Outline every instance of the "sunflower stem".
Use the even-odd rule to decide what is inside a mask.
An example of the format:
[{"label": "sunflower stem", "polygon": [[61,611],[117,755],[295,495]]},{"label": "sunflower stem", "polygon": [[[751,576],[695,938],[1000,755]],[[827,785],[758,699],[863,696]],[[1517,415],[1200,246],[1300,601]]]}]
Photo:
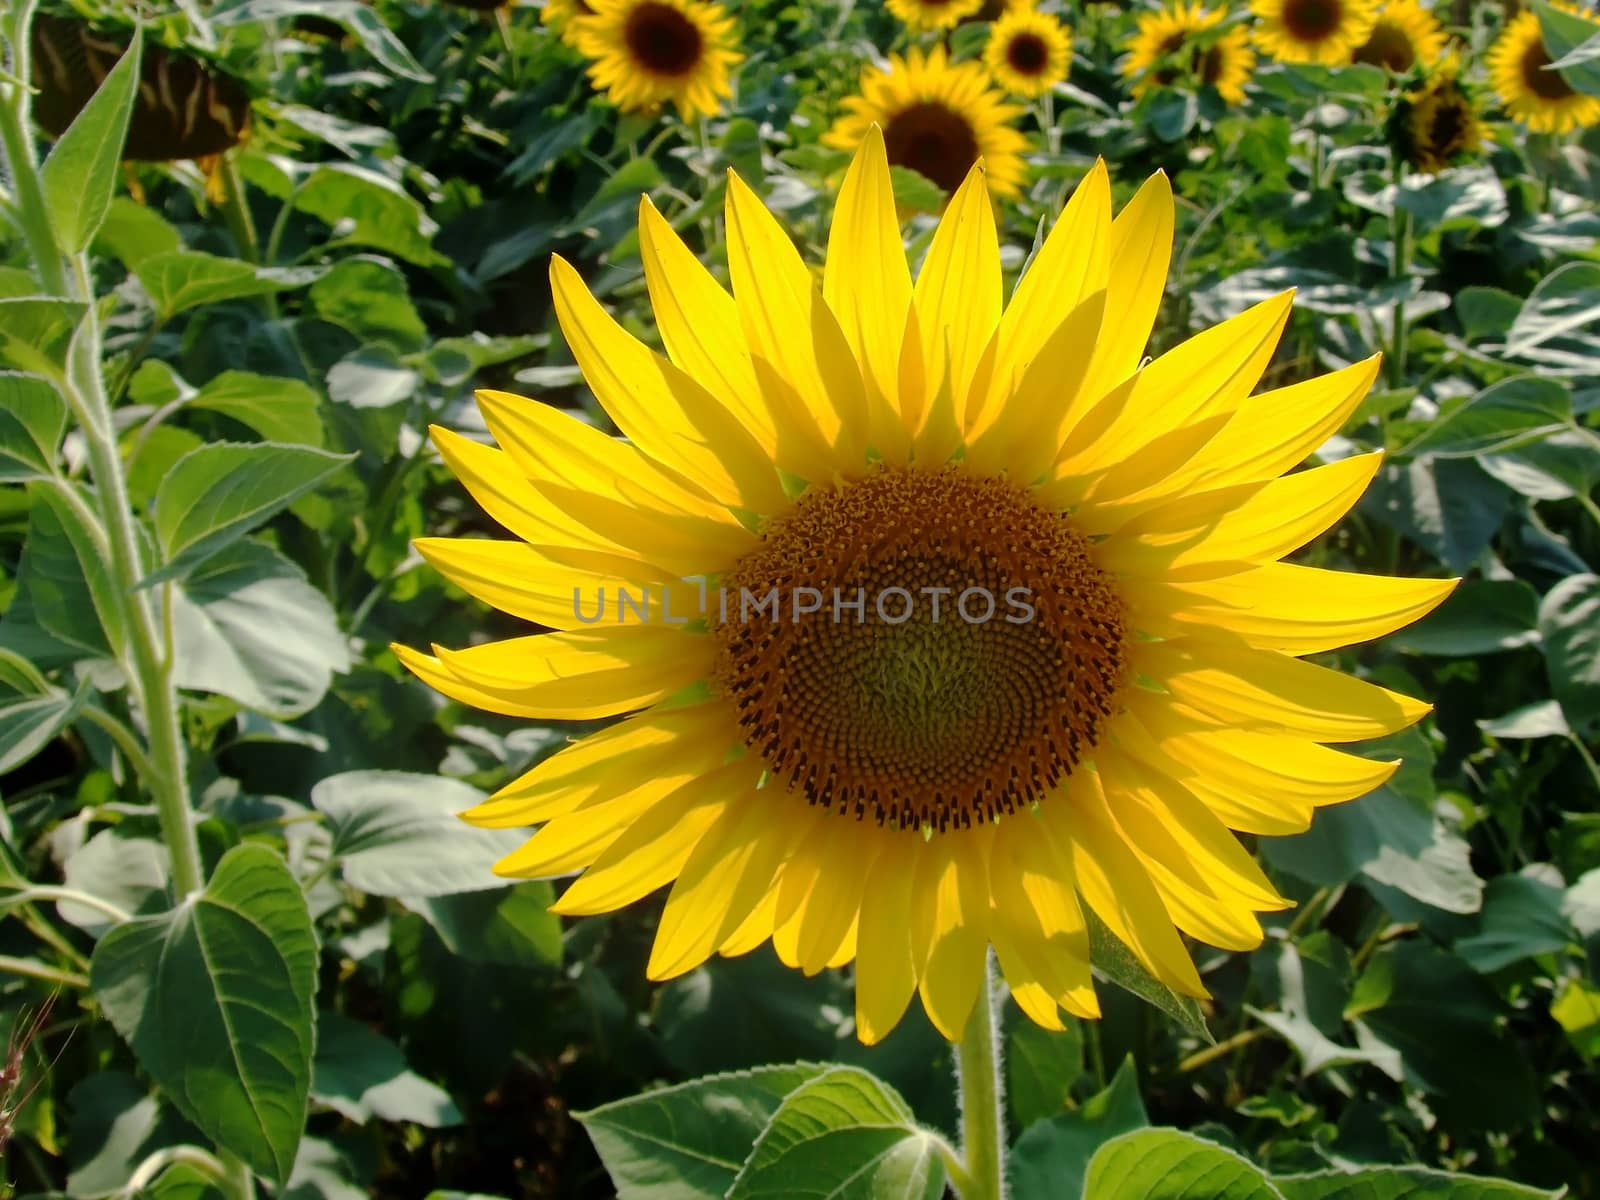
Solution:
[{"label": "sunflower stem", "polygon": [[995,1011],[997,997],[992,966],[986,958],[981,992],[960,1042],[954,1047],[961,1113],[962,1152],[966,1185],[960,1189],[961,1200],[1002,1200],[1004,1195],[1005,1157],[1002,1078],[1003,1060]]},{"label": "sunflower stem", "polygon": [[[1391,248],[1390,279],[1397,282],[1404,280],[1410,272],[1413,248],[1412,213],[1400,205],[1400,193],[1404,185],[1405,165],[1397,160],[1394,171],[1395,195],[1391,215]],[[1396,388],[1404,386],[1407,352],[1406,307],[1403,299],[1396,298],[1393,309],[1391,335],[1391,351],[1388,364],[1391,372],[1391,384]]]}]

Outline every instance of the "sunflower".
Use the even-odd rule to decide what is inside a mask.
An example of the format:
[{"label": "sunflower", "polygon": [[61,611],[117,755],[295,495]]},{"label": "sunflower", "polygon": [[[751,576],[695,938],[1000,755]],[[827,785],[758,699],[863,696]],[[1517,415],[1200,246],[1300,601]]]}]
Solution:
[{"label": "sunflower", "polygon": [[954,27],[964,19],[975,15],[983,6],[985,0],[887,0],[887,9],[911,30],[921,32],[933,32],[946,30]]},{"label": "sunflower", "polygon": [[1416,0],[1387,0],[1365,42],[1354,50],[1351,61],[1384,67],[1397,74],[1403,74],[1419,63],[1426,65],[1437,61],[1443,52],[1447,41],[1445,31],[1436,17]]},{"label": "sunflower", "polygon": [[1225,16],[1220,10],[1208,10],[1200,3],[1186,3],[1181,0],[1164,9],[1139,15],[1135,36],[1130,40],[1121,72],[1133,82],[1133,96],[1140,97],[1153,86],[1171,86],[1187,73],[1203,84],[1214,86],[1226,102],[1237,105],[1244,101],[1244,86],[1254,69],[1256,57],[1244,28],[1234,28],[1218,35],[1209,35]]},{"label": "sunflower", "polygon": [[541,22],[557,31],[563,41],[570,45],[576,45],[576,30],[573,23],[576,18],[594,16],[594,10],[587,0],[546,0],[540,12]]},{"label": "sunflower", "polygon": [[1011,94],[1028,97],[1040,96],[1067,77],[1071,66],[1072,32],[1054,17],[1028,8],[1020,8],[1004,15],[994,24],[984,51],[984,62],[995,81]]},{"label": "sunflower", "polygon": [[[1525,11],[1512,18],[1489,51],[1487,61],[1490,80],[1509,114],[1533,131],[1562,133],[1600,123],[1600,99],[1574,90],[1558,72],[1546,69],[1552,60],[1544,44],[1538,18],[1532,11]],[[1556,7],[1576,15],[1589,15],[1576,5],[1555,0]]]},{"label": "sunflower", "polygon": [[1459,61],[1452,53],[1418,88],[1404,94],[1397,104],[1389,124],[1390,140],[1396,155],[1418,170],[1434,175],[1481,148],[1485,133],[1474,102],[1459,81]]},{"label": "sunflower", "polygon": [[1351,53],[1366,41],[1376,21],[1378,0],[1252,0],[1251,7],[1259,22],[1254,31],[1255,44],[1262,50],[1280,61],[1339,65],[1349,62]]},{"label": "sunflower", "polygon": [[890,54],[888,69],[868,67],[861,78],[859,94],[844,100],[845,111],[823,138],[824,144],[851,151],[858,147],[871,125],[881,125],[890,164],[914,169],[949,193],[957,188],[978,158],[984,159],[990,191],[1006,197],[1019,192],[1025,168],[1021,155],[1027,144],[1024,136],[1010,124],[1023,110],[1004,101],[979,63],[951,64],[942,45],[927,52],[912,47],[904,58]]},{"label": "sunflower", "polygon": [[1287,905],[1228,829],[1276,835],[1306,829],[1315,807],[1366,794],[1398,766],[1330,748],[1411,725],[1429,706],[1300,658],[1386,633],[1433,609],[1453,583],[1348,574],[1276,561],[1331,526],[1374,477],[1377,453],[1282,476],[1348,420],[1376,378],[1378,359],[1251,397],[1289,316],[1289,293],[1264,301],[1139,368],[1170,260],[1175,208],[1165,176],[1154,176],[1115,219],[1103,160],[1084,179],[1004,307],[998,239],[980,165],[973,168],[942,216],[914,283],[903,248],[883,138],[870,129],[838,196],[820,287],[783,226],[731,172],[726,211],[730,296],[645,199],[639,244],[665,357],[626,333],[560,257],[551,263],[555,313],[586,380],[627,441],[531,399],[480,391],[479,406],[500,450],[435,427],[442,458],[513,540],[420,539],[419,552],[473,596],[556,631],[428,654],[396,646],[403,663],[439,691],[466,704],[533,721],[631,716],[558,752],[463,816],[482,827],[542,827],[495,868],[510,878],[580,874],[554,905],[567,916],[612,911],[671,884],[646,972],[659,981],[771,940],[781,960],[808,973],[854,961],[858,1036],[873,1043],[897,1023],[915,993],[946,1038],[963,1033],[993,945],[1016,1001],[1039,1024],[1097,1014],[1083,901],[1157,979],[1190,996],[1206,993],[1178,932],[1239,950],[1263,941],[1256,914]]},{"label": "sunflower", "polygon": [[743,58],[734,48],[735,24],[719,5],[702,0],[587,0],[594,15],[570,19],[573,44],[592,61],[588,72],[593,83],[624,111],[649,110],[670,99],[685,120],[718,112],[721,99],[730,95],[729,70]]}]

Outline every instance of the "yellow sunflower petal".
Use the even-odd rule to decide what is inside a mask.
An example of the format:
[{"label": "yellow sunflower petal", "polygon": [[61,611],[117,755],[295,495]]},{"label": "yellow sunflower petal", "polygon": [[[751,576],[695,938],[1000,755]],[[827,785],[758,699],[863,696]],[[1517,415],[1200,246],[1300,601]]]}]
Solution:
[{"label": "yellow sunflower petal", "polygon": [[730,270],[748,344],[762,389],[791,397],[788,407],[806,413],[830,451],[833,469],[855,471],[864,465],[866,442],[866,401],[859,369],[845,337],[788,234],[744,182],[729,171],[726,210]]},{"label": "yellow sunflower petal", "polygon": [[747,432],[741,420],[695,380],[631,336],[594,300],[575,269],[558,255],[552,257],[550,274],[555,310],[566,340],[597,399],[619,428],[641,451],[723,504],[763,513],[780,509],[786,500],[767,451]]},{"label": "yellow sunflower petal", "polygon": [[912,907],[913,869],[904,855],[888,854],[865,879],[857,933],[855,987],[857,1034],[866,1045],[876,1044],[899,1022],[916,988],[917,978],[910,932]]},{"label": "yellow sunflower petal", "polygon": [[[996,829],[990,864],[990,890],[994,903],[991,915],[996,946],[1006,943],[1027,977],[1043,986],[1056,1004],[1077,1016],[1096,1017],[1099,1011],[1090,971],[1090,948],[1086,923],[1078,901],[1070,857],[1059,853],[1049,833],[1032,817],[1004,822]],[[1015,981],[1014,971],[1002,964],[1008,980]]]},{"label": "yellow sunflower petal", "polygon": [[1158,172],[1146,182],[1112,222],[1107,309],[1118,317],[1107,324],[1095,346],[1093,359],[1080,392],[1085,401],[1094,402],[1136,372],[1143,357],[1165,289],[1174,236],[1175,210],[1170,185],[1164,172]]},{"label": "yellow sunflower petal", "polygon": [[783,923],[773,938],[781,960],[814,976],[835,956],[859,913],[866,877],[878,852],[879,840],[849,817],[829,813],[821,814],[787,866],[781,885],[777,911]]},{"label": "yellow sunflower petal", "polygon": [[480,804],[460,814],[464,820],[486,828],[519,827],[543,822],[629,789],[642,778],[690,780],[724,761],[737,739],[729,726],[735,716],[725,701],[718,699],[678,708],[657,708],[627,719],[573,743],[535,765]]},{"label": "yellow sunflower petal", "polygon": [[1146,871],[1117,830],[1098,780],[1091,771],[1074,776],[1068,790],[1051,798],[1068,802],[1041,806],[1051,830],[1067,842],[1078,887],[1094,912],[1150,973],[1177,992],[1203,999],[1208,995]]},{"label": "yellow sunflower petal", "polygon": [[767,893],[750,911],[749,915],[730,932],[717,947],[717,954],[726,957],[736,957],[749,953],[773,936],[777,894],[776,886],[772,886]]},{"label": "yellow sunflower petal", "polygon": [[1209,636],[1138,645],[1134,654],[1135,669],[1161,684],[1173,697],[1218,722],[1254,731],[1304,737],[1321,742],[1349,742],[1384,736],[1413,724],[1431,711],[1431,705],[1276,651],[1254,649],[1233,639]]},{"label": "yellow sunflower petal", "polygon": [[555,817],[542,826],[527,842],[495,864],[494,871],[503,876],[521,878],[545,878],[566,875],[590,866],[615,841],[683,782],[677,778],[645,779],[619,793],[608,795],[578,812]]},{"label": "yellow sunflower petal", "polygon": [[909,448],[909,433],[899,415],[899,362],[911,297],[911,278],[900,231],[882,131],[874,124],[862,142],[842,184],[834,210],[823,279],[823,298],[838,320],[861,367],[867,397],[871,445],[885,461],[903,463]]},{"label": "yellow sunflower petal", "polygon": [[1154,602],[1146,611],[1153,615],[1163,608],[1169,620],[1157,632],[1185,633],[1216,627],[1238,635],[1254,647],[1301,655],[1330,650],[1383,636],[1425,615],[1446,598],[1459,580],[1388,578],[1275,562],[1218,579],[1158,585],[1146,581],[1142,598]]},{"label": "yellow sunflower petal", "polygon": [[[652,981],[667,980],[700,966],[749,917],[765,897],[788,848],[774,827],[774,816],[782,826],[783,807],[772,807],[752,786],[726,807],[695,848],[672,887],[655,938],[646,972]],[[749,778],[753,786],[760,765],[751,763]]]},{"label": "yellow sunflower petal", "polygon": [[981,162],[972,168],[950,202],[936,230],[914,284],[913,301],[921,343],[925,388],[924,411],[932,408],[939,389],[948,384],[957,417],[966,412],[968,391],[975,371],[1002,312],[1002,283],[998,238]]},{"label": "yellow sunflower petal", "polygon": [[492,642],[458,651],[434,647],[437,659],[447,672],[469,688],[518,706],[521,715],[550,719],[582,720],[615,715],[652,704],[707,676],[713,664],[717,646],[712,639],[657,626],[626,626],[603,629],[560,632]]},{"label": "yellow sunflower petal", "polygon": [[949,1041],[959,1041],[986,978],[988,894],[982,831],[974,830],[970,836],[937,837],[921,849],[916,878],[914,924],[927,930],[926,955],[919,974],[918,990],[931,1022]]}]

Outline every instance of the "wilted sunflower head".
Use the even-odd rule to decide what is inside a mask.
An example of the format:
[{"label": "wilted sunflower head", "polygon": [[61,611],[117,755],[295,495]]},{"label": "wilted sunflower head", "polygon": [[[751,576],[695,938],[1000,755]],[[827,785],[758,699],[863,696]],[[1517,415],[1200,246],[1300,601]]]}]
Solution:
[{"label": "wilted sunflower head", "polygon": [[1414,722],[1428,706],[1300,658],[1388,632],[1434,607],[1452,583],[1355,575],[1278,561],[1337,521],[1374,475],[1378,454],[1285,474],[1344,424],[1376,378],[1377,358],[1252,397],[1289,314],[1290,295],[1274,296],[1140,367],[1165,282],[1175,211],[1165,176],[1152,177],[1115,217],[1104,163],[1089,171],[1006,302],[992,204],[977,166],[950,201],[914,279],[902,243],[883,138],[871,127],[841,186],[819,284],[776,217],[730,172],[726,216],[730,295],[646,200],[639,243],[664,355],[626,333],[560,258],[551,269],[556,315],[586,380],[627,441],[534,400],[484,391],[479,404],[500,450],[435,428],[443,458],[512,539],[422,539],[419,552],[474,596],[555,631],[428,654],[395,647],[406,665],[450,698],[530,721],[634,715],[557,753],[465,815],[476,824],[541,828],[496,869],[515,878],[580,874],[555,904],[563,914],[608,912],[670,885],[647,972],[662,980],[771,940],[781,960],[808,973],[854,961],[858,1035],[881,1039],[917,994],[940,1032],[959,1037],[981,989],[991,945],[1020,1007],[1043,1026],[1097,1013],[1084,902],[1156,977],[1187,995],[1205,992],[1178,931],[1228,949],[1261,943],[1257,913],[1286,904],[1228,829],[1281,834],[1305,829],[1315,807],[1365,794],[1398,765],[1323,746],[1382,735]]},{"label": "wilted sunflower head", "polygon": [[890,164],[914,169],[949,193],[957,187],[980,158],[984,161],[988,186],[996,195],[1009,196],[1019,192],[1024,175],[1026,138],[1010,124],[1023,112],[995,90],[981,64],[970,62],[952,64],[942,45],[925,52],[913,46],[904,58],[890,54],[887,69],[870,66],[863,73],[858,94],[845,99],[843,112],[822,140],[824,144],[851,151],[857,148],[871,126],[880,125]]},{"label": "wilted sunflower head", "polygon": [[[1561,133],[1600,124],[1600,98],[1573,89],[1558,71],[1548,70],[1552,60],[1544,44],[1538,17],[1529,9],[1511,19],[1489,51],[1486,61],[1491,81],[1508,114],[1533,131]],[[1561,0],[1552,0],[1556,7],[1576,15],[1590,15],[1574,4]]]},{"label": "wilted sunflower head", "polygon": [[887,0],[887,7],[890,13],[912,30],[918,32],[935,32],[949,29],[977,13],[983,5],[984,0]]},{"label": "wilted sunflower head", "polygon": [[1053,16],[1025,8],[1019,8],[1000,17],[994,24],[984,50],[984,63],[997,83],[1010,94],[1027,97],[1039,96],[1067,77],[1071,68],[1072,32]]},{"label": "wilted sunflower head", "polygon": [[1427,173],[1437,173],[1475,153],[1481,148],[1485,133],[1475,102],[1459,81],[1460,66],[1455,56],[1451,55],[1423,80],[1420,86],[1404,94],[1396,104],[1388,123],[1389,141],[1395,154],[1415,169]]},{"label": "wilted sunflower head", "polygon": [[1376,21],[1379,0],[1252,0],[1251,9],[1259,21],[1254,30],[1254,40],[1260,50],[1281,61],[1339,65],[1348,62],[1352,52],[1366,41]]},{"label": "wilted sunflower head", "polygon": [[706,0],[588,0],[592,15],[570,17],[567,27],[576,48],[592,61],[588,71],[593,84],[623,111],[651,110],[670,99],[684,119],[714,115],[731,92],[728,72],[743,58],[736,48],[735,23],[719,5]]},{"label": "wilted sunflower head", "polygon": [[1443,54],[1447,39],[1444,29],[1436,17],[1416,0],[1387,0],[1366,40],[1353,51],[1351,61],[1383,67],[1396,74],[1404,74],[1419,65],[1426,66],[1435,62]]}]

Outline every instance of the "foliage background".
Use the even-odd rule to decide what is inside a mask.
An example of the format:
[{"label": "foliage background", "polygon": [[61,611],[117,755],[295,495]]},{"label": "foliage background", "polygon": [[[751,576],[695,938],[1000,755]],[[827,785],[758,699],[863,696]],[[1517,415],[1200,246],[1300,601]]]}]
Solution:
[{"label": "foliage background", "polygon": [[[564,926],[544,911],[551,883],[505,884],[487,871],[522,835],[467,829],[451,816],[582,729],[506,721],[444,702],[399,669],[389,642],[460,644],[522,632],[447,586],[409,549],[412,537],[494,532],[427,448],[430,421],[483,435],[470,392],[484,386],[536,394],[603,421],[554,329],[545,267],[559,251],[640,336],[652,336],[632,223],[643,190],[720,270],[722,170],[738,168],[818,262],[841,155],[816,143],[860,66],[898,34],[877,6],[754,0],[737,8],[748,56],[729,110],[704,124],[618,114],[588,88],[578,59],[525,7],[492,17],[426,0],[244,2],[147,12],[149,44],[187,45],[240,76],[254,99],[251,139],[223,163],[219,205],[193,163],[137,170],[143,202],[121,189],[91,247],[117,441],[134,506],[164,553],[198,563],[171,588],[176,669],[208,892],[176,910],[162,830],[116,733],[136,728],[71,495],[86,488],[83,436],[30,383],[63,353],[73,315],[21,302],[39,291],[20,229],[0,214],[0,356],[0,838],[0,1021],[20,1031],[52,991],[56,1005],[24,1055],[4,1173],[21,1193],[198,1195],[219,1186],[176,1145],[225,1149],[294,1200],[455,1192],[544,1197],[719,1195],[731,1181],[646,1157],[627,1137],[672,1107],[660,1098],[576,1117],[659,1084],[798,1059],[860,1065],[892,1084],[924,1124],[954,1131],[947,1049],[916,1012],[872,1051],[854,1041],[847,977],[802,978],[762,951],[650,987],[643,971],[657,905]],[[1395,176],[1384,141],[1392,85],[1377,68],[1261,68],[1246,106],[1167,89],[1131,103],[1114,69],[1132,14],[1091,4],[1073,12],[1078,59],[1055,101],[1060,152],[1034,151],[1030,189],[1001,215],[1009,271],[1097,154],[1108,157],[1119,204],[1154,169],[1170,173],[1180,205],[1177,254],[1153,353],[1287,285],[1300,293],[1267,387],[1388,351],[1388,376],[1325,455],[1385,447],[1388,463],[1361,508],[1301,560],[1399,574],[1467,576],[1443,610],[1395,638],[1330,657],[1341,667],[1437,702],[1424,726],[1367,752],[1407,759],[1392,784],[1258,850],[1298,910],[1271,918],[1267,943],[1250,956],[1201,951],[1210,1036],[1106,985],[1106,1020],[1053,1035],[1005,1014],[1015,1195],[1067,1195],[1102,1141],[1146,1124],[1188,1129],[1279,1175],[1364,1164],[1419,1164],[1596,1196],[1600,1100],[1600,767],[1600,439],[1598,138],[1531,137],[1502,122],[1481,159],[1434,176]],[[249,1009],[263,983],[249,937],[264,928],[280,954],[289,1008],[254,1026],[217,1025],[218,995]],[[260,510],[229,531],[183,526],[223,481],[260,480]],[[913,256],[931,235],[929,184],[901,177]],[[1473,4],[1458,31],[1474,62],[1499,24],[1498,6]],[[703,1132],[738,1164],[761,1127]],[[163,973],[141,969],[141,936],[177,948]],[[754,1078],[684,1093],[690,1112],[722,1086],[748,1107]]]}]

